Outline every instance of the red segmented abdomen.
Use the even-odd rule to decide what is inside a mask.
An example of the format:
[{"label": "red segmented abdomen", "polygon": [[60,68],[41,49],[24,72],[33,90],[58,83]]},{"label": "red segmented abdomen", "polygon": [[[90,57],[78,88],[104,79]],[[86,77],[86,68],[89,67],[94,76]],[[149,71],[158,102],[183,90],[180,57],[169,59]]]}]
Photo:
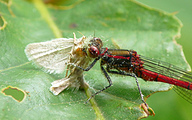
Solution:
[{"label": "red segmented abdomen", "polygon": [[141,69],[141,72],[140,77],[145,80],[148,81],[154,81],[167,83],[182,87],[187,89],[192,90],[192,83],[184,81],[179,80],[174,78],[170,78],[170,77],[159,74],[145,69]]}]

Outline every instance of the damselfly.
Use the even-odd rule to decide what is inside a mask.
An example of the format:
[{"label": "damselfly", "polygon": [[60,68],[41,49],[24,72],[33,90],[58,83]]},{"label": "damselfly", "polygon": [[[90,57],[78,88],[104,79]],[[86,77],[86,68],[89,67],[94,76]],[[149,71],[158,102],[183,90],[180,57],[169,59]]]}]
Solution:
[{"label": "damselfly", "polygon": [[83,50],[88,57],[95,58],[95,59],[87,68],[83,68],[79,66],[75,66],[85,71],[89,71],[95,64],[99,59],[101,59],[100,66],[102,71],[107,79],[109,83],[109,85],[100,90],[91,96],[88,100],[89,100],[96,95],[110,87],[112,85],[112,81],[108,73],[116,74],[121,75],[130,76],[135,78],[138,88],[142,101],[146,104],[144,100],[143,95],[139,86],[138,80],[137,77],[142,79],[146,81],[154,81],[167,83],[172,84],[176,86],[175,89],[181,96],[187,100],[187,101],[192,102],[192,74],[180,68],[175,66],[168,63],[153,59],[148,58],[141,55],[137,54],[137,52],[133,50],[118,49],[114,49],[102,48],[103,45],[101,39],[99,38],[94,37],[91,41],[91,43],[87,49],[83,49]]},{"label": "damselfly", "polygon": [[[26,47],[25,52],[29,60],[32,60],[37,66],[41,67],[45,71],[51,73],[63,73],[67,62],[68,66],[67,72],[69,69],[70,73],[65,78],[52,82],[52,85],[50,89],[56,96],[62,91],[67,88],[71,86],[77,88],[86,84],[83,79],[83,71],[87,71],[91,69],[99,59],[101,69],[108,81],[109,85],[100,90],[91,96],[88,101],[94,96],[112,86],[112,81],[108,73],[116,74],[121,75],[130,76],[135,78],[142,101],[148,107],[143,97],[137,78],[141,78],[146,81],[154,81],[167,83],[175,85],[174,90],[186,100],[192,103],[192,74],[180,68],[165,62],[145,57],[141,55],[137,54],[137,52],[133,50],[117,49],[113,49],[103,48],[103,44],[100,38],[93,37],[87,38],[84,36],[81,38],[77,39],[74,33],[74,38],[61,38],[50,41],[30,44]],[[93,59],[96,59],[89,65],[87,64]]]}]

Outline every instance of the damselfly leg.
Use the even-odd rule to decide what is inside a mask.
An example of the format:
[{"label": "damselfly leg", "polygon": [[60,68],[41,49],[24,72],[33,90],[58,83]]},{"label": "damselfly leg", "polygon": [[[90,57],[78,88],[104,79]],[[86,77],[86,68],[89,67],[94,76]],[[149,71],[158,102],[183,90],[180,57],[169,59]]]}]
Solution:
[{"label": "damselfly leg", "polygon": [[142,102],[147,106],[148,109],[148,106],[146,102],[145,102],[143,97],[145,96],[143,95],[141,90],[139,84],[137,77],[134,73],[128,73],[120,70],[116,71],[114,71],[110,70],[108,66],[107,67],[107,71],[108,73],[117,74],[123,75],[130,76],[135,78],[136,82],[139,92]]},{"label": "damselfly leg", "polygon": [[[136,82],[139,92],[142,102],[147,106],[148,109],[148,106],[146,102],[144,100],[143,96],[144,96],[141,91],[137,77],[134,73],[128,73],[120,70],[116,71],[114,71],[110,70],[108,66],[107,67],[107,71],[105,69],[103,66],[102,61],[100,65],[102,71],[104,74],[108,81],[109,85],[105,87],[97,92],[91,95],[91,96],[87,101],[86,103],[92,98],[96,95],[107,89],[112,86],[112,81],[110,77],[107,73],[108,72],[109,73],[117,74],[122,75],[130,76],[135,78]],[[97,58],[86,68],[85,69],[79,66],[72,64],[73,65],[83,70],[84,71],[89,71],[95,64],[100,58],[99,56],[98,58]]]}]

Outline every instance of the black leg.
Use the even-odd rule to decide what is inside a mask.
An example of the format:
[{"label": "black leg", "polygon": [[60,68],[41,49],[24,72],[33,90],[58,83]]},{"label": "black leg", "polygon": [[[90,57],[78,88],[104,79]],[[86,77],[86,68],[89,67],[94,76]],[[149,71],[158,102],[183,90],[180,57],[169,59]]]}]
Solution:
[{"label": "black leg", "polygon": [[111,71],[107,66],[107,72],[111,73],[116,74],[124,75],[134,77],[136,81],[137,86],[139,91],[139,93],[141,97],[142,102],[147,106],[148,109],[148,106],[146,102],[145,103],[143,96],[145,95],[143,95],[141,90],[139,84],[137,77],[134,73],[127,73],[123,71],[118,70],[120,71]]},{"label": "black leg", "polygon": [[105,90],[109,88],[112,84],[112,83],[111,79],[102,65],[101,64],[101,69],[107,79],[109,83],[109,85],[104,88],[101,90],[100,90],[97,92],[91,95],[91,97],[86,101],[88,102],[91,98]]},{"label": "black leg", "polygon": [[84,71],[89,71],[95,64],[100,58],[99,56],[98,58],[97,58],[86,68],[85,69],[72,63],[67,63],[81,69]]}]

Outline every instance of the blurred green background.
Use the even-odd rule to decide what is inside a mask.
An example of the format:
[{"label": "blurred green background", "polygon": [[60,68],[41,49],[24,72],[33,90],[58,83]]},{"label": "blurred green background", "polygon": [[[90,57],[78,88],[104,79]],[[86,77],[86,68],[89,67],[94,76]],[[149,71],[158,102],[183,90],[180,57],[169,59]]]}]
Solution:
[{"label": "blurred green background", "polygon": [[[178,42],[181,46],[182,45],[185,56],[191,67],[192,63],[192,31],[192,5],[192,1],[190,0],[140,0],[136,0],[144,4],[153,8],[158,9],[171,13],[177,12],[176,16],[182,21],[183,25],[182,29],[181,30],[181,38],[177,39],[177,44]],[[151,108],[152,107],[156,114],[154,118],[150,116],[145,120],[191,120],[192,118],[192,104],[189,103],[183,99],[172,90],[168,92],[165,92],[157,93],[151,96],[147,101],[147,102]]]}]

